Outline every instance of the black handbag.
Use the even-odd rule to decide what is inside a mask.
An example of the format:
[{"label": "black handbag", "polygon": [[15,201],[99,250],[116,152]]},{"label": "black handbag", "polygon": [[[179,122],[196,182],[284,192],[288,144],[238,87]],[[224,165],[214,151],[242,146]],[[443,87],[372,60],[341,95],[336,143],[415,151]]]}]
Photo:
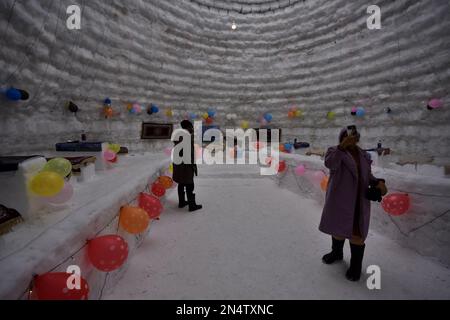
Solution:
[{"label": "black handbag", "polygon": [[372,184],[370,184],[366,192],[366,196],[370,201],[374,201],[381,202],[382,200],[382,196],[381,191],[380,189],[375,186],[377,186],[379,181],[386,181],[383,179],[378,179],[376,183]]},{"label": "black handbag", "polygon": [[366,196],[370,201],[374,201],[381,202],[382,200],[381,190],[373,186],[369,186],[369,187],[366,192]]}]

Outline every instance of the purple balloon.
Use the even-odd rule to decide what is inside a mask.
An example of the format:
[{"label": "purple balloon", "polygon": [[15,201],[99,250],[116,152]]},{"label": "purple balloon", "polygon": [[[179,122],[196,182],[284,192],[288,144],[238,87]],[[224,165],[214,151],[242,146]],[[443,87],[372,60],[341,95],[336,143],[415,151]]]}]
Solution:
[{"label": "purple balloon", "polygon": [[268,123],[266,119],[262,118],[260,122],[261,126],[265,126],[269,124]]},{"label": "purple balloon", "polygon": [[164,149],[164,154],[167,156],[171,156],[172,152],[172,148],[170,147],[168,147]]},{"label": "purple balloon", "polygon": [[116,155],[113,151],[107,150],[103,152],[103,157],[104,155],[105,160],[110,161],[114,160],[116,156]]}]

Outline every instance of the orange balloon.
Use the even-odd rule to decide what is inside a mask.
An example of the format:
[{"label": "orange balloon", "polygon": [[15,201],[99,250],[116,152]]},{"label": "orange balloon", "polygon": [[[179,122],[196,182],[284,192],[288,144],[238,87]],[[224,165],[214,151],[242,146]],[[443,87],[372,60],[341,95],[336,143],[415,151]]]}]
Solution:
[{"label": "orange balloon", "polygon": [[120,225],[123,229],[132,234],[137,234],[141,233],[145,231],[149,225],[150,221],[149,217],[147,213],[144,209],[137,207],[125,206],[121,208],[119,222]]},{"label": "orange balloon", "polygon": [[285,152],[285,148],[284,144],[280,144],[279,147],[279,151],[281,152]]},{"label": "orange balloon", "polygon": [[295,112],[293,111],[289,111],[288,114],[289,119],[290,118],[294,118],[295,116]]},{"label": "orange balloon", "polygon": [[323,178],[320,185],[322,190],[325,191],[326,191],[328,187],[329,178],[330,177],[327,176],[323,177]]},{"label": "orange balloon", "polygon": [[109,117],[108,118],[113,116],[113,109],[110,107],[105,107],[104,109],[104,113],[105,117]]},{"label": "orange balloon", "polygon": [[230,148],[228,152],[229,152],[230,158],[235,159],[233,158],[237,158],[236,157],[237,150],[234,148]]},{"label": "orange balloon", "polygon": [[173,186],[173,182],[172,178],[171,178],[167,176],[160,176],[157,180],[160,184],[164,186],[165,189],[169,189]]}]

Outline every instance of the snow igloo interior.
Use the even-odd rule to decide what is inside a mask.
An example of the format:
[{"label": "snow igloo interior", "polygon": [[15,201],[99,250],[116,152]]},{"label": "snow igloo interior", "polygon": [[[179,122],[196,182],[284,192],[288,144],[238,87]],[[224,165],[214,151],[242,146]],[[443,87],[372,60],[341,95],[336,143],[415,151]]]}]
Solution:
[{"label": "snow igloo interior", "polygon": [[[356,123],[361,135],[360,147],[374,149],[380,141],[391,152],[373,158],[373,175],[385,178],[389,192],[409,193],[411,200],[410,212],[401,216],[387,215],[378,203],[372,202],[371,228],[375,243],[396,253],[397,260],[386,262],[382,269],[395,288],[385,289],[378,297],[449,298],[450,230],[450,124],[449,94],[450,80],[450,3],[442,0],[379,0],[374,2],[333,0],[151,0],[105,1],[3,0],[0,4],[0,157],[2,166],[0,204],[18,211],[25,219],[0,237],[0,271],[11,276],[0,280],[0,297],[7,299],[30,299],[29,285],[34,275],[63,270],[76,261],[89,283],[91,299],[106,298],[198,298],[274,298],[262,285],[275,263],[262,261],[261,279],[249,277],[248,283],[254,290],[239,288],[237,270],[244,268],[234,264],[214,278],[231,280],[221,293],[200,285],[201,279],[213,277],[208,259],[192,254],[198,265],[180,270],[175,266],[191,264],[163,241],[187,240],[176,232],[181,228],[195,231],[195,224],[215,231],[217,220],[226,225],[232,218],[238,225],[242,215],[247,214],[248,228],[229,225],[231,238],[249,237],[248,249],[262,252],[270,260],[282,259],[281,255],[311,255],[311,261],[302,267],[313,271],[330,239],[317,231],[325,193],[310,179],[295,174],[294,169],[301,164],[309,171],[329,173],[323,164],[323,155],[329,146],[336,145],[340,128]],[[208,120],[221,129],[245,127],[281,129],[281,145],[297,140],[309,143],[309,147],[280,153],[288,168],[270,179],[260,177],[256,166],[199,166],[197,194],[204,206],[203,213],[191,216],[177,214],[177,193],[169,188],[161,200],[166,212],[145,231],[133,237],[118,227],[120,207],[137,203],[139,192],[149,189],[148,182],[172,173],[167,170],[170,160],[163,152],[173,143],[168,139],[141,139],[143,122],[178,125],[185,118],[201,120],[211,109],[215,115]],[[64,183],[73,185],[73,198],[66,204],[50,205],[28,191],[27,184],[36,165],[9,165],[18,158],[39,154],[44,157],[97,156],[95,166],[86,165]],[[129,244],[128,262],[116,270],[100,272],[84,254],[84,241],[105,234],[120,234]],[[123,282],[138,285],[129,274],[138,274],[150,253],[155,260],[162,251],[173,258],[164,262],[196,283],[185,283],[179,279],[158,278],[147,294],[125,296],[134,289]],[[315,295],[294,287],[297,283],[284,274],[279,282],[293,286],[281,290],[281,298],[371,298],[363,283],[356,293],[338,281]],[[55,144],[78,140],[83,134],[88,141],[115,143],[127,148],[128,153],[119,153],[116,165],[98,158],[103,153],[85,151],[69,152],[55,151]],[[251,229],[256,223],[251,216],[265,210],[259,200],[267,196],[266,210],[275,212],[282,206],[280,214],[288,225],[306,224],[314,243],[305,245],[308,239],[296,238],[295,231],[268,218],[260,229]],[[272,225],[278,226],[288,234],[270,240],[319,248],[288,253],[272,244],[263,249],[251,246],[256,235]],[[418,266],[418,273],[430,273],[429,277],[417,280],[424,289],[420,292],[406,290],[392,273],[411,271],[402,262]],[[213,261],[220,262],[221,246],[230,240],[220,234],[205,251]],[[380,7],[380,29],[368,28],[369,5]],[[211,231],[200,231],[193,243],[208,243]],[[237,201],[228,220],[222,218],[228,200]],[[15,99],[11,87],[26,91],[27,99]],[[375,251],[372,264],[383,264],[383,250]],[[146,242],[160,235],[164,251]],[[287,262],[282,268],[286,274],[298,275]],[[105,115],[105,98],[110,99],[112,114]],[[210,194],[217,187],[227,199]],[[80,22],[80,29],[68,27],[73,21]],[[140,104],[143,112],[134,112],[133,104]],[[149,106],[157,107],[159,112],[147,113]],[[71,113],[68,101],[79,108]],[[412,278],[404,286],[416,286]],[[179,285],[186,290],[181,293],[174,288]],[[234,261],[240,253],[235,253],[229,260]],[[364,111],[354,115],[355,107]],[[329,269],[319,269],[322,276]],[[303,202],[290,195],[295,193]]]}]

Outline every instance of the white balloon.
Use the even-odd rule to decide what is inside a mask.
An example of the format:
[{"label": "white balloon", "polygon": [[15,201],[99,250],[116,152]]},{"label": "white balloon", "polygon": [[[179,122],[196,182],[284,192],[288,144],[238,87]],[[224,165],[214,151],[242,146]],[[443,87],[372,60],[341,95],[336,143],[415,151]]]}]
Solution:
[{"label": "white balloon", "polygon": [[54,196],[53,197],[45,198],[49,203],[54,204],[63,204],[69,201],[73,197],[74,191],[73,187],[70,183],[66,181],[64,185],[64,187],[61,192]]}]

